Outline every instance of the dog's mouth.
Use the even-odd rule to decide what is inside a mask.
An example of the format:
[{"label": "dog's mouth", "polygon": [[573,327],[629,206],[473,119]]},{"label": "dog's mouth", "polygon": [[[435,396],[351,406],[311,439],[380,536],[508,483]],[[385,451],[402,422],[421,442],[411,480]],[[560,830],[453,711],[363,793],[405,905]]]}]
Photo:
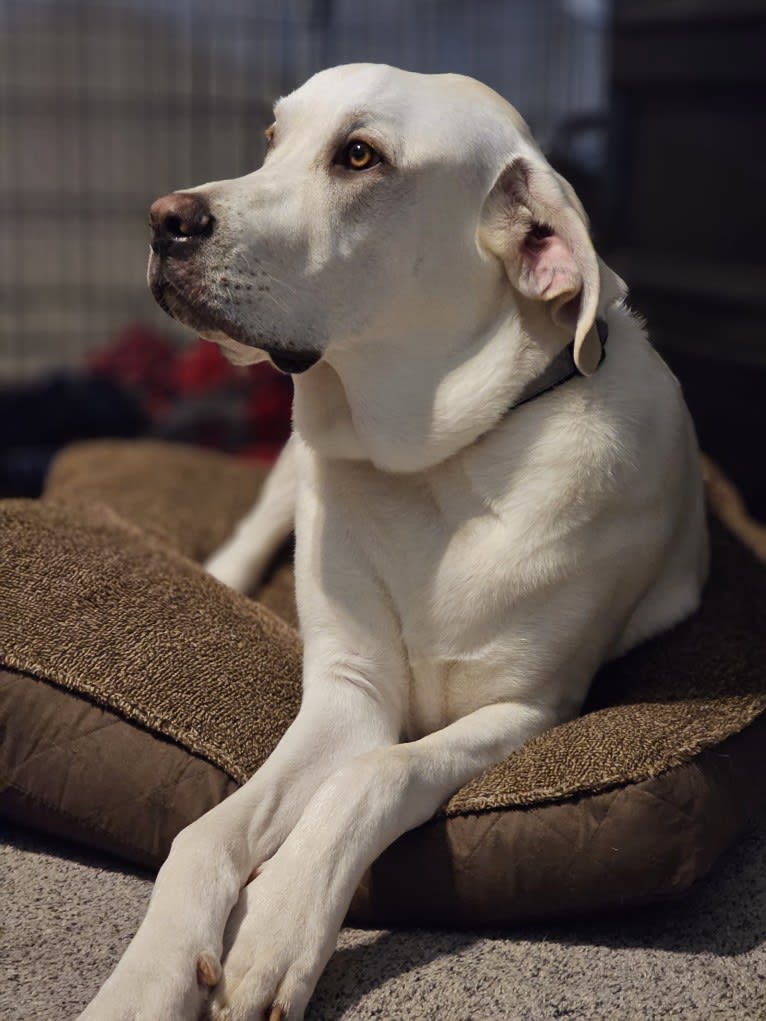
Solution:
[{"label": "dog's mouth", "polygon": [[[223,314],[206,306],[189,300],[174,284],[167,280],[160,268],[153,265],[150,270],[149,284],[153,297],[166,314],[192,329],[204,338],[216,342],[220,340],[232,340],[246,348],[264,351],[278,370],[286,374],[294,375],[304,373],[320,360],[321,352],[311,350],[305,351],[283,350],[272,344],[247,335],[240,325],[227,319]],[[245,359],[233,358],[234,364],[245,364]],[[230,350],[224,347],[224,354],[231,354]]]},{"label": "dog's mouth", "polygon": [[190,300],[174,283],[167,279],[160,266],[153,255],[150,265],[148,280],[151,292],[155,300],[167,315],[198,333],[213,332],[227,333],[226,325],[230,328],[232,324],[225,324],[222,317],[207,306],[199,302]]}]

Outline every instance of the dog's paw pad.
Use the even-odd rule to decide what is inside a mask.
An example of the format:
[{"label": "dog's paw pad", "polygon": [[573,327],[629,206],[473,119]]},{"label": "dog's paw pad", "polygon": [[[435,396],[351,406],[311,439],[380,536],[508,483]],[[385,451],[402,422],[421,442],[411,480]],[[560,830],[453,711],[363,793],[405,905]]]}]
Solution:
[{"label": "dog's paw pad", "polygon": [[196,967],[197,979],[200,985],[211,988],[218,984],[220,980],[222,972],[222,967],[218,957],[209,952],[203,952],[197,957]]}]

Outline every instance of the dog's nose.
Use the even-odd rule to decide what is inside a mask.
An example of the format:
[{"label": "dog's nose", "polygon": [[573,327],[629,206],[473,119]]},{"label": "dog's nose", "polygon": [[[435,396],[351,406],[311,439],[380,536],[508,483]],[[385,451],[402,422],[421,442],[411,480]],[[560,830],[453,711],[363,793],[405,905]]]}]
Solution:
[{"label": "dog's nose", "polygon": [[195,193],[174,192],[157,199],[149,209],[149,221],[152,232],[151,247],[154,252],[160,255],[178,254],[192,247],[196,247],[196,243],[212,234],[215,221],[205,197]]}]

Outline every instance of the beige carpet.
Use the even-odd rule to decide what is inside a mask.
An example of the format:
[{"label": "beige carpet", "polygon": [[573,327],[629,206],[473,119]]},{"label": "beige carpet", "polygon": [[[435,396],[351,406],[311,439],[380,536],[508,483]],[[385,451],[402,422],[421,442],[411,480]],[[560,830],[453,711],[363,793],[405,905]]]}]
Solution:
[{"label": "beige carpet", "polygon": [[[552,1021],[760,1021],[766,1017],[766,819],[760,828],[729,853],[713,876],[679,902],[605,918],[507,931],[439,931],[379,932],[345,929],[305,1021]],[[143,914],[152,884],[145,876],[119,867],[112,860],[6,828],[0,854],[0,899],[3,914],[0,941],[0,1020],[5,1021],[66,1021],[75,1017],[110,970]]]}]

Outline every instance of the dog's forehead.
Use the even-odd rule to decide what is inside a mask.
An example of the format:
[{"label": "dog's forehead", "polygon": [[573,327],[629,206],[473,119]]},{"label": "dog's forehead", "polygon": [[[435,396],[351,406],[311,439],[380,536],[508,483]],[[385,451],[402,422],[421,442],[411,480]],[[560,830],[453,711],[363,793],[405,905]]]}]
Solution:
[{"label": "dog's forehead", "polygon": [[522,144],[533,143],[528,127],[516,109],[492,89],[476,80],[465,76],[450,74],[426,75],[378,64],[351,64],[328,69],[317,73],[299,88],[276,104],[275,113],[286,131],[331,128],[353,116],[387,128],[406,140],[439,138],[441,144],[453,143],[461,147],[490,140],[502,150],[517,141]]}]

